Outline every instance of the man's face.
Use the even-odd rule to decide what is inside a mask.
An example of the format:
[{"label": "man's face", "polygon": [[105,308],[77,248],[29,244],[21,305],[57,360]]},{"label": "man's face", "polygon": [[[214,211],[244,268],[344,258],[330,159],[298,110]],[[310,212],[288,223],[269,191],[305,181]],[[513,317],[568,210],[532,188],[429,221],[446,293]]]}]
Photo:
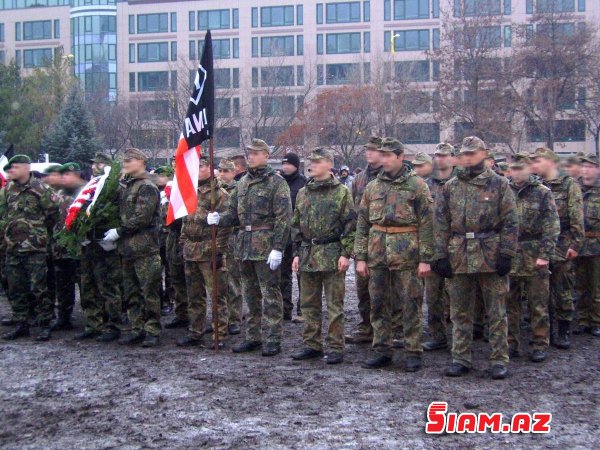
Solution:
[{"label": "man's face", "polygon": [[11,180],[22,180],[29,176],[30,172],[30,164],[17,163],[13,163],[10,168],[7,172]]},{"label": "man's face", "polygon": [[219,169],[219,176],[222,181],[226,183],[231,183],[233,180],[235,176],[235,172],[232,170],[223,169]]},{"label": "man's face", "polygon": [[422,164],[414,165],[414,169],[417,175],[421,177],[425,177],[429,176],[432,172],[432,164],[428,163],[424,163],[426,164]]},{"label": "man's face", "polygon": [[547,158],[541,157],[537,157],[533,159],[531,166],[531,170],[535,173],[544,178],[550,174],[557,166],[557,163]]},{"label": "man's face", "polygon": [[344,170],[343,170],[341,171],[340,172],[340,177],[345,178],[346,176],[347,178],[349,174],[348,171]]},{"label": "man's face", "polygon": [[509,169],[509,174],[512,180],[517,184],[521,184],[525,182],[529,179],[531,172],[530,165],[526,164],[522,167],[514,167]]},{"label": "man's face", "polygon": [[379,167],[381,164],[381,152],[378,151],[374,149],[368,148],[367,149],[365,153],[365,158],[367,163],[374,166],[375,167]]},{"label": "man's face", "polygon": [[404,159],[404,154],[397,155],[392,152],[382,152],[382,166],[385,172],[393,173],[398,171],[402,167]]},{"label": "man's face", "polygon": [[56,172],[51,172],[53,173],[48,174],[44,177],[44,181],[47,185],[52,187],[55,188],[59,187],[61,184],[62,179],[61,174]]},{"label": "man's face", "polygon": [[[485,160],[488,161],[486,151],[482,149],[479,149],[473,152],[465,152],[461,153],[461,162],[463,166],[467,168],[476,166]],[[486,165],[487,168],[487,162]]]},{"label": "man's face", "polygon": [[267,152],[263,151],[249,150],[248,155],[248,164],[250,168],[254,168],[263,167],[267,165],[269,156]]},{"label": "man's face", "polygon": [[571,163],[567,163],[564,167],[566,174],[571,177],[577,179],[581,175],[582,171],[582,167],[578,164]]},{"label": "man's face", "polygon": [[123,159],[123,172],[130,175],[133,174],[137,174],[143,172],[145,169],[145,163],[143,160],[131,158]]},{"label": "man's face", "polygon": [[485,159],[485,165],[486,169],[492,169],[495,167],[495,163],[494,159],[487,157]]},{"label": "man's face", "polygon": [[446,170],[452,167],[453,163],[453,158],[451,155],[443,154],[436,154],[435,157],[435,161],[438,168],[442,170]]},{"label": "man's face", "polygon": [[289,176],[290,175],[294,174],[298,169],[292,164],[285,162],[282,165],[282,170],[284,174]]},{"label": "man's face", "polygon": [[597,179],[600,174],[600,167],[595,165],[588,162],[583,162],[581,166],[581,176],[585,182],[593,182]]},{"label": "man's face", "polygon": [[333,163],[329,160],[325,158],[310,160],[310,171],[312,176],[318,179],[322,179],[330,176],[332,167],[333,167]]},{"label": "man's face", "polygon": [[206,164],[202,164],[199,166],[199,170],[198,177],[199,181],[204,181],[210,178],[211,171],[210,170],[210,165]]},{"label": "man's face", "polygon": [[104,173],[104,169],[106,166],[106,164],[99,162],[94,162],[92,165],[92,171],[95,176],[96,176],[100,175]]},{"label": "man's face", "polygon": [[81,179],[79,173],[73,172],[65,172],[61,177],[61,184],[66,187],[69,188],[77,186],[80,182]]}]

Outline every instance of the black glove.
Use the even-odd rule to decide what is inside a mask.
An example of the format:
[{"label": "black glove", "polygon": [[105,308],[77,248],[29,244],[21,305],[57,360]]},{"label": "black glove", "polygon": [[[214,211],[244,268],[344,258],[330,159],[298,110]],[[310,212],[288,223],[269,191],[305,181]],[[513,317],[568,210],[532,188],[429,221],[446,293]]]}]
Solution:
[{"label": "black glove", "polygon": [[441,277],[446,278],[452,278],[453,276],[452,268],[450,262],[448,258],[442,258],[431,263],[431,268],[435,273]]},{"label": "black glove", "polygon": [[508,256],[501,254],[499,254],[496,264],[496,271],[499,276],[504,276],[508,274],[510,272],[511,268],[511,264],[512,258]]},{"label": "black glove", "polygon": [[223,256],[221,253],[217,253],[215,258],[216,262],[216,268],[217,270],[223,267]]}]

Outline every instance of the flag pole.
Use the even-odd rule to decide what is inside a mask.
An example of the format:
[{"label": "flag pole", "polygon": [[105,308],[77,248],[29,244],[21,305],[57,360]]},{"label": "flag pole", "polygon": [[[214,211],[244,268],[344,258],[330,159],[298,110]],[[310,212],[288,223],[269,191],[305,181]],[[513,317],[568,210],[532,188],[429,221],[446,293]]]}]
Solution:
[{"label": "flag pole", "polygon": [[[213,225],[211,228],[211,258],[212,280],[212,304],[213,308],[212,312],[214,340],[214,350],[218,352],[219,344],[218,313],[218,298],[217,269],[216,265],[217,261],[217,245],[216,241],[217,235],[217,226]],[[210,169],[211,211],[215,211],[216,203],[216,196],[214,170],[214,139],[212,136],[209,140],[209,163]]]}]

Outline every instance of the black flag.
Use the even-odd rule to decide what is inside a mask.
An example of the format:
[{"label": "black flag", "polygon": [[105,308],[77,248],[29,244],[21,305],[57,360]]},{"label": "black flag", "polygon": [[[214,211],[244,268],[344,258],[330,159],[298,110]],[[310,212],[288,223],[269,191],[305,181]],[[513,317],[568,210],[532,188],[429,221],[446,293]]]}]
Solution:
[{"label": "black flag", "polygon": [[205,140],[213,137],[214,127],[214,79],[212,45],[211,33],[209,29],[206,34],[204,43],[204,47],[199,66],[197,71],[189,104],[184,123],[183,135],[187,143],[189,149],[199,145]]}]

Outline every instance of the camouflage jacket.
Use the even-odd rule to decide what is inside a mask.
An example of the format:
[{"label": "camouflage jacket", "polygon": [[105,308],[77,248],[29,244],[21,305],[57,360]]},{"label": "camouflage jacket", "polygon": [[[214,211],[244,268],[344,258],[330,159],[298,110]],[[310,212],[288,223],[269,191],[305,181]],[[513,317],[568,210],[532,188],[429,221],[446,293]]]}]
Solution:
[{"label": "camouflage jacket", "polygon": [[539,272],[534,265],[538,258],[550,261],[553,257],[556,243],[560,230],[560,223],[553,195],[551,191],[538,180],[533,177],[521,187],[510,181],[510,185],[515,195],[519,224],[519,232],[518,247],[516,256],[512,261],[511,275],[520,276],[536,276]]},{"label": "camouflage jacket", "polygon": [[[212,252],[211,228],[206,221],[207,214],[211,211],[211,195],[210,180],[200,181],[198,187],[198,204],[195,214],[184,217],[183,226],[180,239],[183,245],[183,256],[185,261],[210,261]],[[226,191],[217,185],[215,187],[215,206],[214,210],[220,213],[224,213],[227,209],[228,195]],[[228,228],[217,228],[217,254],[226,255],[227,245],[227,241],[230,231]]]},{"label": "camouflage jacket", "polygon": [[372,168],[369,164],[365,169],[356,176],[353,183],[351,188],[352,196],[354,203],[355,207],[358,208],[365,190],[368,184],[376,178],[381,171],[381,167],[377,168]]},{"label": "camouflage jacket", "polygon": [[24,185],[16,182],[10,182],[0,192],[0,229],[3,233],[6,253],[11,254],[36,253],[48,253],[50,235],[59,218],[58,199],[55,193],[46,185],[31,175],[29,179]]},{"label": "camouflage jacket", "polygon": [[177,218],[168,226],[166,226],[168,233],[166,238],[165,249],[166,258],[169,264],[177,264],[181,265],[184,263],[183,256],[183,246],[180,238],[183,222],[183,218]]},{"label": "camouflage jacket", "polygon": [[558,178],[548,181],[543,181],[543,184],[550,188],[553,193],[560,221],[560,233],[556,247],[555,256],[555,261],[564,261],[566,257],[566,253],[569,248],[579,252],[583,244],[584,236],[584,225],[583,202],[581,190],[578,184],[571,177],[565,176],[559,176]]},{"label": "camouflage jacket", "polygon": [[75,189],[61,189],[56,194],[58,201],[59,215],[59,219],[54,227],[51,246],[52,250],[52,255],[54,259],[71,259],[71,256],[68,255],[68,251],[57,243],[55,239],[56,235],[64,229],[69,207],[73,202],[83,187],[83,185]]},{"label": "camouflage jacket", "polygon": [[160,200],[159,191],[155,184],[150,180],[148,174],[144,173],[139,177],[125,177],[120,183],[121,187],[119,204],[120,216],[120,226],[117,231],[120,237],[118,244],[119,251],[123,258],[136,258],[149,255],[153,255],[159,253]]},{"label": "camouflage jacket", "polygon": [[500,253],[509,257],[515,257],[518,243],[518,218],[514,195],[507,179],[498,175],[490,169],[487,169],[473,178],[461,171],[444,185],[436,200],[434,233],[436,237],[435,244],[435,260],[449,258],[454,274],[474,273],[489,273],[496,272],[497,257]]},{"label": "camouflage jacket", "polygon": [[[235,227],[231,227],[229,236],[228,240],[227,251],[226,253],[229,258],[233,258],[235,250],[235,246],[237,234]],[[237,187],[238,182],[234,179],[231,183],[227,183],[221,182],[221,186],[228,194],[229,199]]]},{"label": "camouflage jacket", "polygon": [[586,186],[582,185],[583,200],[585,223],[585,229],[586,235],[583,246],[580,252],[580,256],[600,256],[600,177],[593,186]]},{"label": "camouflage jacket", "polygon": [[426,182],[430,190],[431,195],[434,203],[439,193],[444,185],[457,174],[456,169],[453,170],[449,178],[444,179],[434,175],[427,177]]},{"label": "camouflage jacket", "polygon": [[[276,174],[270,166],[257,169],[250,169],[248,173],[238,181],[237,188],[231,197],[228,210],[221,218],[219,225],[225,227],[240,226],[236,240],[235,259],[244,260],[266,261],[271,250],[275,249],[283,252],[290,234],[291,202],[289,188],[285,180]],[[252,230],[246,231],[252,227],[264,227],[269,229]]]},{"label": "camouflage jacket", "polygon": [[[386,267],[392,270],[415,269],[419,262],[429,262],[433,255],[432,201],[427,184],[406,165],[394,179],[382,171],[376,179],[367,185],[359,207],[354,251],[357,261],[367,261],[369,267]],[[416,227],[416,232],[390,233],[374,229],[373,224],[388,227]]]},{"label": "camouflage jacket", "polygon": [[[350,257],[353,250],[356,221],[356,215],[350,191],[332,175],[328,180],[318,181],[311,179],[298,193],[296,200],[296,206],[292,220],[294,256],[300,256],[300,271],[314,272],[321,271],[337,271],[337,265],[340,256]],[[331,239],[335,241],[321,244],[311,243],[311,239]]]}]

